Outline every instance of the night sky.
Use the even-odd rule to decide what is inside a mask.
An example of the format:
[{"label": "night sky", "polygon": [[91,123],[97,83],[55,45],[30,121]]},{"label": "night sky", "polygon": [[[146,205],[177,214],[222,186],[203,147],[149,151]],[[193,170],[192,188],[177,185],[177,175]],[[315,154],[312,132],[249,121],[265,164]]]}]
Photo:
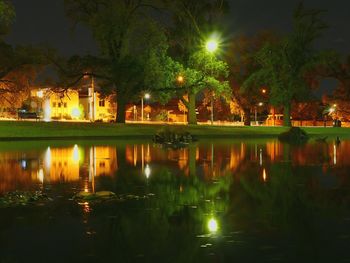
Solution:
[{"label": "night sky", "polygon": [[[17,14],[16,22],[13,27],[12,33],[7,38],[10,43],[15,44],[37,44],[46,43],[56,48],[66,55],[78,54],[95,53],[96,48],[91,36],[87,30],[83,28],[79,28],[73,33],[69,22],[64,16],[63,0],[13,0]],[[231,4],[231,10],[228,25],[223,25],[223,29],[227,35],[232,35],[244,33],[249,34],[253,34],[259,30],[270,29],[280,32],[285,32],[291,29],[291,15],[294,8],[300,0],[229,0]],[[350,22],[349,9],[350,11],[350,1],[346,0],[305,0],[306,7],[319,8],[328,10],[324,17],[329,27],[323,38],[319,40],[318,46],[324,48],[333,48],[344,54],[350,54],[350,36],[348,29]]]}]

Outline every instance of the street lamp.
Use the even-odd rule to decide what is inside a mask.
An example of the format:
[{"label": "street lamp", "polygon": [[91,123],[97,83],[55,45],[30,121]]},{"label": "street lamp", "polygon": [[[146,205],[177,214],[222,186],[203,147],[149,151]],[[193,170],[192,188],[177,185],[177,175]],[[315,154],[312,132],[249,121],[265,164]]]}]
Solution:
[{"label": "street lamp", "polygon": [[[255,106],[255,124],[258,125],[257,116],[257,106]],[[258,105],[259,107],[263,106],[263,102],[259,102]]]},{"label": "street lamp", "polygon": [[184,77],[181,75],[179,75],[176,80],[177,80],[177,81],[180,85],[184,83]]},{"label": "street lamp", "polygon": [[[207,52],[208,52],[213,55],[217,50],[219,46],[219,44],[217,40],[212,38],[213,39],[209,39],[206,43],[206,48]],[[213,113],[214,107],[214,94],[212,90],[211,105],[211,125],[213,125],[214,119],[214,111]],[[212,76],[212,71],[211,74]]]},{"label": "street lamp", "polygon": [[141,120],[143,123],[144,119],[144,99],[148,100],[149,98],[150,100],[150,94],[148,93],[146,93],[142,95],[141,100]]},{"label": "street lamp", "polygon": [[206,49],[209,53],[213,53],[217,51],[215,50],[217,50],[219,45],[217,40],[213,39],[211,39],[207,41],[206,45]]}]

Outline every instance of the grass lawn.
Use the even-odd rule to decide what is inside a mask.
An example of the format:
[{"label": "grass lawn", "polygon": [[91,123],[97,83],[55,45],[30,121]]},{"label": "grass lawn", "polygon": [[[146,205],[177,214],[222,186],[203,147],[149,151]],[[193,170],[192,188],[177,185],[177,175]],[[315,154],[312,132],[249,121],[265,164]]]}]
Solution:
[{"label": "grass lawn", "polygon": [[[30,122],[26,121],[22,122],[14,121],[0,121],[0,140],[42,139],[73,139],[77,138],[88,139],[118,138],[122,139],[133,138],[150,138],[165,125],[151,125],[129,124],[99,123],[82,123],[60,122]],[[253,137],[275,137],[279,134],[287,129],[283,127],[243,127],[221,126],[193,126],[171,126],[172,129],[178,129],[189,132],[199,138],[235,138],[242,137],[246,138]],[[314,128],[303,128],[312,136],[319,137],[326,136],[333,137],[338,136],[342,138],[346,137],[350,138],[350,128],[329,128],[318,127]]]}]

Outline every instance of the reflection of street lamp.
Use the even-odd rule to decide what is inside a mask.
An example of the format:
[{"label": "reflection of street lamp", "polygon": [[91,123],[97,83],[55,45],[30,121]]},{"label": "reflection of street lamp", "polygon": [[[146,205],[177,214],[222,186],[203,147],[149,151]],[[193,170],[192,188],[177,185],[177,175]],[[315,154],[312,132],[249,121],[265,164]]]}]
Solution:
[{"label": "reflection of street lamp", "polygon": [[144,173],[147,179],[150,177],[151,173],[151,169],[149,165],[147,164],[145,168]]},{"label": "reflection of street lamp", "polygon": [[214,218],[210,218],[207,224],[208,230],[212,233],[216,233],[218,229],[218,223],[216,219]]},{"label": "reflection of street lamp", "polygon": [[144,119],[144,99],[148,100],[149,98],[150,100],[150,94],[148,93],[146,93],[142,95],[141,100],[141,120],[143,123]]},{"label": "reflection of street lamp", "polygon": [[[206,48],[207,52],[211,53],[212,55],[212,61],[213,59],[214,53],[216,52],[219,46],[219,44],[217,40],[215,39],[209,39],[206,43]],[[211,123],[213,126],[214,118],[214,111],[213,113],[214,107],[214,93],[212,90],[211,103]],[[212,74],[214,72],[211,72],[211,76]]]}]

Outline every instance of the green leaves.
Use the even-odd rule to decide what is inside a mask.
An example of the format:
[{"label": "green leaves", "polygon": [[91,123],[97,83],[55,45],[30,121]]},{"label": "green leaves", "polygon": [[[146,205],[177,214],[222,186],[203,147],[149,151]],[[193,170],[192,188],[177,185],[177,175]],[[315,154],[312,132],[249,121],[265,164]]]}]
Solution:
[{"label": "green leaves", "polygon": [[[258,83],[262,85],[268,85],[270,90],[270,102],[274,105],[284,107],[286,111],[289,115],[289,108],[292,101],[303,99],[310,95],[310,88],[306,80],[306,75],[312,67],[321,62],[319,52],[315,50],[313,46],[314,42],[324,29],[325,26],[320,16],[322,12],[318,10],[307,10],[300,4],[294,14],[294,27],[293,31],[289,36],[278,43],[265,45],[256,55],[256,60],[260,66],[258,70],[250,76],[244,84],[244,88],[247,89],[254,84]],[[290,116],[283,116],[288,126],[290,123]]]},{"label": "green leaves", "polygon": [[4,0],[0,0],[0,37],[8,33],[10,27],[14,21],[16,16],[14,8],[12,4],[8,1]]}]

